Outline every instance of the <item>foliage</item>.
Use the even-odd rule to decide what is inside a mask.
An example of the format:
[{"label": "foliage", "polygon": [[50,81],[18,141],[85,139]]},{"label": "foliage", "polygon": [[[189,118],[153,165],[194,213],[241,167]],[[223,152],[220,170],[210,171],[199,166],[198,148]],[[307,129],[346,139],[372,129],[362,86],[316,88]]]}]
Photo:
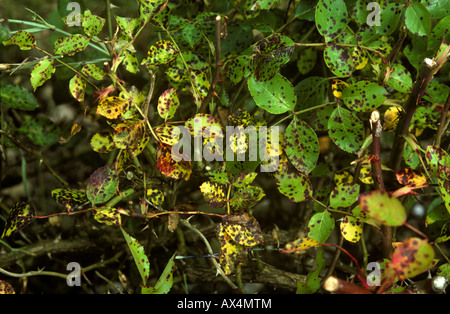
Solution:
[{"label": "foliage", "polygon": [[[245,292],[243,282],[271,263],[288,276],[293,276],[293,264],[302,265],[304,279],[290,289],[298,293],[323,293],[321,282],[333,273],[346,280],[352,267],[360,280],[352,285],[372,293],[397,292],[405,288],[405,279],[422,280],[428,271],[448,278],[450,214],[450,173],[448,121],[450,102],[449,1],[383,1],[379,16],[373,17],[366,0],[270,1],[259,0],[199,1],[138,0],[131,11],[107,7],[105,16],[88,4],[78,15],[68,14],[66,1],[58,1],[58,10],[44,18],[29,8],[25,19],[1,19],[0,34],[5,60],[0,69],[2,181],[14,167],[10,155],[20,160],[20,180],[26,193],[17,200],[7,197],[2,202],[5,224],[1,242],[8,250],[43,238],[60,237],[52,228],[61,228],[62,236],[76,243],[81,237],[102,248],[105,255],[116,253],[109,276],[121,284],[120,292],[156,293],[189,292],[187,283],[204,281],[188,269],[204,270],[208,264],[229,283],[227,288]],[[379,285],[368,284],[366,266],[374,261],[384,266]],[[73,114],[62,120],[55,117],[61,102],[67,104]],[[1,292],[15,292],[8,279],[0,281]],[[267,281],[263,291],[275,291],[277,284]],[[303,266],[308,255],[315,260],[313,268]],[[63,218],[72,219],[71,228],[61,227]],[[33,184],[30,172],[35,171],[39,184]],[[418,216],[413,210],[425,206],[425,213]],[[45,91],[54,91],[49,100],[45,98]],[[337,271],[337,261],[347,267]],[[31,164],[37,161],[40,165],[31,171]],[[74,219],[84,219],[80,227]]]}]

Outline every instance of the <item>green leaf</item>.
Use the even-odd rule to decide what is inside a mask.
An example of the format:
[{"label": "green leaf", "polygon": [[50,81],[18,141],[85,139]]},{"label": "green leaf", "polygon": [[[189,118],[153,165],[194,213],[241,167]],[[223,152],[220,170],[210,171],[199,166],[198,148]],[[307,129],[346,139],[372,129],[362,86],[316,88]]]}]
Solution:
[{"label": "green leaf", "polygon": [[311,218],[308,224],[308,237],[316,240],[320,243],[324,243],[328,238],[333,230],[335,226],[335,222],[330,212],[325,211],[323,212],[314,214]]},{"label": "green leaf", "polygon": [[339,106],[334,109],[328,122],[328,133],[333,142],[341,149],[345,151],[350,153],[357,154],[360,148],[364,142],[364,129],[363,125],[359,119],[350,111]]},{"label": "green leaf", "polygon": [[10,84],[6,84],[0,88],[0,98],[1,102],[5,104],[9,108],[17,109],[22,110],[31,111],[39,107],[39,105],[34,95],[24,87],[17,86]]},{"label": "green leaf", "polygon": [[404,280],[408,278],[412,278],[424,272],[433,266],[433,261],[435,254],[433,247],[425,240],[413,237],[397,245],[392,255],[392,265],[397,275],[399,280]]},{"label": "green leaf", "polygon": [[86,192],[87,197],[91,203],[96,204],[104,203],[110,199],[114,196],[117,190],[118,186],[118,176],[115,167],[111,165],[107,165],[99,168],[93,172],[87,181]]},{"label": "green leaf", "polygon": [[160,40],[154,44],[150,47],[146,57],[142,62],[141,65],[149,66],[152,65],[158,65],[165,64],[175,59],[179,52],[175,48],[171,41],[165,40]]},{"label": "green leaf", "polygon": [[7,219],[5,225],[2,235],[0,239],[3,238],[8,237],[17,232],[21,230],[30,224],[35,218],[35,213],[34,209],[31,205],[24,202],[18,202],[12,207],[10,211]]},{"label": "green leaf", "polygon": [[316,63],[317,59],[317,53],[315,49],[311,48],[307,48],[303,50],[302,50],[297,60],[297,67],[300,73],[302,74],[306,74],[310,72],[314,67]]},{"label": "green leaf", "polygon": [[26,135],[33,143],[37,145],[42,146],[52,145],[58,142],[60,135],[60,129],[48,118],[44,116],[36,116],[38,117],[30,118],[26,119],[18,130],[20,132]]},{"label": "green leaf", "polygon": [[359,206],[363,212],[367,214],[372,218],[380,222],[385,225],[390,226],[401,226],[405,222],[407,217],[406,212],[402,204],[398,199],[393,197],[387,192],[383,192],[376,190],[378,191],[373,191],[360,195],[359,202]]},{"label": "green leaf", "polygon": [[431,18],[429,12],[423,4],[414,2],[409,5],[406,9],[405,14],[405,24],[408,29],[413,35],[420,36],[425,36],[429,34],[431,30]]},{"label": "green leaf", "polygon": [[275,175],[276,183],[279,192],[289,198],[293,202],[302,202],[306,200],[312,193],[312,186],[310,181],[307,175],[300,173],[293,173],[289,174],[281,173]]},{"label": "green leaf", "polygon": [[259,81],[252,75],[248,81],[248,86],[250,93],[254,100],[257,106],[273,114],[281,114],[294,109],[296,104],[296,98],[292,84],[285,77],[278,73],[271,79],[263,82]]},{"label": "green leaf", "polygon": [[450,15],[450,0],[421,0],[420,2],[424,5],[429,12],[432,18],[439,19],[445,18],[445,17]]},{"label": "green leaf", "polygon": [[99,153],[108,153],[115,149],[116,147],[111,134],[110,132],[101,132],[94,134],[92,138],[91,139],[90,144],[93,150]]},{"label": "green leaf", "polygon": [[319,0],[316,7],[315,14],[315,20],[317,29],[322,36],[324,37],[326,42],[332,41],[334,39],[341,33],[345,30],[347,24],[348,16],[346,4],[343,0]]},{"label": "green leaf", "polygon": [[388,85],[398,91],[403,93],[407,93],[411,92],[412,88],[412,78],[410,73],[403,65],[399,64],[394,64],[392,68],[390,69],[394,71],[390,74],[388,81],[387,79],[387,85]]},{"label": "green leaf", "polygon": [[191,48],[193,48],[199,41],[202,37],[202,33],[194,23],[190,22],[183,28],[182,33],[183,38],[185,39]]},{"label": "green leaf", "polygon": [[294,50],[294,42],[289,37],[277,35],[274,35],[263,39],[256,44],[254,48],[255,52],[253,59],[253,65],[254,77],[259,81],[267,81],[274,77],[282,65],[288,63]]},{"label": "green leaf", "polygon": [[82,102],[84,101],[85,91],[86,87],[86,83],[82,76],[78,73],[69,81],[69,90],[71,94],[77,101]]},{"label": "green leaf", "polygon": [[95,209],[94,219],[99,223],[112,226],[113,225],[122,225],[120,213],[119,212],[116,208],[108,206],[102,206],[104,207],[95,208]]},{"label": "green leaf", "polygon": [[19,30],[11,37],[9,39],[2,42],[4,46],[11,45],[18,45],[21,51],[22,50],[29,50],[35,47],[36,47],[36,40],[34,36],[30,33],[25,31]]},{"label": "green leaf", "polygon": [[37,88],[38,87],[44,84],[51,76],[56,70],[55,66],[54,65],[55,61],[53,60],[47,59],[43,59],[38,62],[31,72],[30,81],[35,92]]},{"label": "green leaf", "polygon": [[450,214],[450,158],[447,152],[439,147],[428,145],[425,156],[427,163],[431,170],[432,174],[436,176],[440,192],[445,206]]},{"label": "green leaf", "polygon": [[297,282],[297,289],[296,294],[312,294],[319,290],[321,286],[321,278],[320,273],[324,270],[327,265],[326,260],[324,256],[324,251],[323,247],[318,248],[314,263],[313,270],[308,273],[307,278],[305,284],[300,281]]},{"label": "green leaf", "polygon": [[57,39],[54,44],[54,51],[55,55],[66,55],[71,56],[75,54],[84,50],[88,45],[90,41],[88,37],[78,34],[73,35]]},{"label": "green leaf", "polygon": [[402,8],[401,4],[397,3],[390,3],[385,6],[380,7],[380,26],[375,25],[375,28],[378,34],[385,36],[390,35],[396,31],[399,24],[401,18]]},{"label": "green leaf", "polygon": [[368,112],[372,111],[380,106],[384,102],[386,98],[387,92],[384,88],[376,83],[371,82],[367,81],[360,81],[355,84],[353,84],[344,89],[342,93],[342,99],[345,105],[351,110],[358,112]]},{"label": "green leaf", "polygon": [[133,38],[133,34],[135,29],[139,26],[140,21],[139,18],[134,18],[124,17],[114,16],[117,22],[117,24],[124,34],[126,34],[128,37]]},{"label": "green leaf", "polygon": [[359,184],[342,183],[334,187],[330,195],[330,207],[337,209],[338,208],[342,208],[350,206],[357,200],[359,194],[360,188]]},{"label": "green leaf", "polygon": [[287,128],[284,137],[285,149],[288,159],[297,170],[305,174],[310,173],[315,167],[319,157],[319,144],[317,136],[313,129],[305,122],[301,120],[293,119]]},{"label": "green leaf", "polygon": [[255,178],[256,178],[257,174],[256,172],[246,171],[245,171],[240,174],[233,180],[232,185],[239,188],[247,186],[252,183]]},{"label": "green leaf", "polygon": [[143,286],[141,290],[142,295],[143,294],[167,294],[171,289],[173,285],[173,273],[175,269],[175,262],[174,264],[175,253],[169,260],[164,269],[157,282],[154,287]]},{"label": "green leaf", "polygon": [[327,94],[328,86],[329,82],[325,78],[316,76],[311,76],[301,81],[295,86],[294,90],[297,97],[298,109],[305,109],[323,104]]},{"label": "green leaf", "polygon": [[134,238],[127,233],[121,226],[120,228],[131,252],[137,267],[142,279],[144,286],[148,280],[150,272],[150,264],[148,258],[145,253],[143,246]]},{"label": "green leaf", "polygon": [[143,23],[147,23],[153,16],[159,13],[162,8],[162,5],[167,1],[165,0],[138,0],[139,4],[139,11],[141,20]]}]

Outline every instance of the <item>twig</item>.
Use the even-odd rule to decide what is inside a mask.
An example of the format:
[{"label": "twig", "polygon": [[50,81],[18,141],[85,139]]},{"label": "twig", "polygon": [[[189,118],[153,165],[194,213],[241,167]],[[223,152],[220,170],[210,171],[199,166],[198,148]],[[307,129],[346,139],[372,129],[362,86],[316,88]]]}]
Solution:
[{"label": "twig", "polygon": [[435,142],[435,146],[440,146],[442,134],[443,134],[446,128],[446,125],[450,120],[449,119],[446,124],[446,121],[447,113],[448,113],[450,106],[450,92],[449,95],[444,106],[441,114],[441,118],[439,126],[437,132]]},{"label": "twig", "polygon": [[215,92],[215,87],[219,80],[220,74],[220,70],[222,65],[221,60],[221,16],[217,15],[215,20],[216,24],[215,33],[215,70],[210,87],[208,93],[204,99],[199,110],[200,114],[201,113],[205,112],[206,108]]},{"label": "twig", "polygon": [[332,293],[347,294],[371,294],[373,293],[369,290],[365,289],[352,283],[342,280],[333,276],[327,278],[324,284],[324,289]]}]

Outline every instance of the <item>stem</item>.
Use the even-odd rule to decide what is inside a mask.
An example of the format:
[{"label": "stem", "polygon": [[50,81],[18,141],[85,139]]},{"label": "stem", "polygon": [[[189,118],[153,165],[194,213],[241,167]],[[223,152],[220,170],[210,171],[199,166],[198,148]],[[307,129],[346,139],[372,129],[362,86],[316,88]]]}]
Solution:
[{"label": "stem", "polygon": [[450,106],[450,93],[449,95],[444,106],[441,114],[441,118],[439,126],[437,132],[435,142],[435,146],[440,146],[441,140],[442,135],[446,129],[450,120],[449,119],[446,124],[446,120],[447,114],[448,113]]},{"label": "stem", "polygon": [[220,70],[222,65],[221,62],[221,16],[217,15],[215,20],[216,24],[215,33],[215,70],[209,90],[207,95],[204,99],[199,110],[200,114],[204,112],[212,97],[215,93],[215,88],[220,76]]},{"label": "stem", "polygon": [[349,294],[371,294],[373,293],[368,290],[353,284],[345,281],[333,276],[327,278],[324,284],[324,289],[332,293]]}]

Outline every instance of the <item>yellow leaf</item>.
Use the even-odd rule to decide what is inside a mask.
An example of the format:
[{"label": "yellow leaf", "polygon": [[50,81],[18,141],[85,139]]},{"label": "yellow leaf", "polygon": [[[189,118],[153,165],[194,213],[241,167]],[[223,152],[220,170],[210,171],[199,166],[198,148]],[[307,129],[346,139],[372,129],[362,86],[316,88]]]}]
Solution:
[{"label": "yellow leaf", "polygon": [[360,240],[362,232],[362,222],[353,217],[349,215],[345,216],[340,224],[340,228],[342,236],[348,241],[353,243],[357,243]]},{"label": "yellow leaf", "polygon": [[127,110],[129,105],[129,102],[119,97],[114,96],[110,96],[99,101],[99,104],[97,108],[97,114],[99,114],[109,119],[116,119],[123,115]]},{"label": "yellow leaf", "polygon": [[290,253],[294,252],[308,249],[314,247],[318,245],[318,241],[316,239],[308,238],[301,238],[286,244],[284,249],[280,250],[280,252],[285,253]]},{"label": "yellow leaf", "polygon": [[336,98],[341,98],[342,96],[342,90],[350,85],[344,81],[338,79],[334,79],[331,86],[333,94]]}]

